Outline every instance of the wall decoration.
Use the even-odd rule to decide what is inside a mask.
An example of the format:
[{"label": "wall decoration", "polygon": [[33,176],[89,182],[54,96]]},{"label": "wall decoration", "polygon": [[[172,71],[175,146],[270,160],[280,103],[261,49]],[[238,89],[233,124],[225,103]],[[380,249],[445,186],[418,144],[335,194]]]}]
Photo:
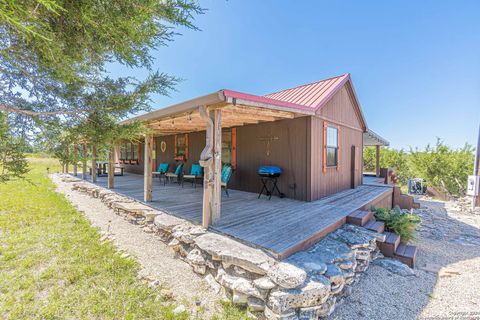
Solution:
[{"label": "wall decoration", "polygon": [[161,152],[164,153],[165,153],[167,146],[165,141],[161,141],[160,146]]},{"label": "wall decoration", "polygon": [[272,135],[269,131],[266,136],[258,138],[260,139],[258,140],[265,142],[266,144],[266,155],[269,156],[271,152],[271,143],[274,141],[279,140],[279,137],[277,136]]}]

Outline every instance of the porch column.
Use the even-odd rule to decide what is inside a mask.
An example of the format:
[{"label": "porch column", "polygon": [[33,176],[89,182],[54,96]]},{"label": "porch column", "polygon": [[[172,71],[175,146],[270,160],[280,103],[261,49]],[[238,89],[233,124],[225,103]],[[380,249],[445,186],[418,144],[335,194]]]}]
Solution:
[{"label": "porch column", "polygon": [[115,160],[115,152],[113,147],[109,150],[109,154],[108,173],[108,189],[113,189],[114,187],[114,180]]},{"label": "porch column", "polygon": [[376,177],[380,177],[380,145],[376,145]]},{"label": "porch column", "polygon": [[220,219],[221,211],[221,124],[221,109],[207,111],[206,106],[200,106],[199,111],[201,118],[205,120],[206,124],[206,144],[200,156],[200,164],[204,169],[203,211],[202,212],[202,224],[206,229],[210,224],[214,224]]},{"label": "porch column", "polygon": [[150,134],[145,135],[144,156],[144,202],[152,202],[152,165],[151,167],[152,158],[153,136]]},{"label": "porch column", "polygon": [[91,162],[92,172],[92,182],[95,183],[96,183],[97,179],[97,166],[96,162],[97,152],[96,145],[92,145],[92,158]]},{"label": "porch column", "polygon": [[222,158],[221,154],[222,148],[222,141],[221,143],[222,134],[221,117],[222,119],[221,109],[215,109],[214,114],[214,182],[212,208],[212,224],[217,223],[220,218],[221,214],[221,184]]},{"label": "porch column", "polygon": [[74,143],[73,150],[73,161],[74,159],[73,166],[73,172],[74,176],[78,176],[78,146],[75,144]]},{"label": "porch column", "polygon": [[213,157],[214,135],[214,118],[211,112],[206,111],[206,106],[199,107],[199,111],[201,118],[205,120],[206,124],[206,144],[201,153],[199,163],[204,169],[203,197],[202,218],[202,226],[207,229],[211,221],[212,207],[211,201],[213,196],[213,190],[214,172],[213,167],[214,163]]},{"label": "porch column", "polygon": [[84,142],[82,145],[83,156],[82,159],[82,178],[83,180],[87,180],[87,157],[88,151],[87,146]]}]

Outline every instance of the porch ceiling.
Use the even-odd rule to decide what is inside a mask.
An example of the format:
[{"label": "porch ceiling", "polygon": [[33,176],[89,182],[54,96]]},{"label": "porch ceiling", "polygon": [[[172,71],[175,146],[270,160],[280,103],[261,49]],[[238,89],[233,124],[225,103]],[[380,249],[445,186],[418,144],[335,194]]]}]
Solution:
[{"label": "porch ceiling", "polygon": [[[274,110],[260,107],[255,107],[238,104],[222,103],[208,106],[209,109],[222,109],[222,118],[221,122],[222,128],[236,127],[251,124],[256,124],[262,122],[269,122],[284,119],[292,119],[299,115],[294,112],[278,110]],[[167,116],[147,122],[148,127],[153,130],[153,134],[159,136],[207,130],[205,120],[200,117],[199,109],[193,110],[172,116]]]}]

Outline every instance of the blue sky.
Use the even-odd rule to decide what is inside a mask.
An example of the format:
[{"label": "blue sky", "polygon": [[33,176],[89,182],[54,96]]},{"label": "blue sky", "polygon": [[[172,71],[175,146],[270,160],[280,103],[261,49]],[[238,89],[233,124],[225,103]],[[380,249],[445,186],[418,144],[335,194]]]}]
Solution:
[{"label": "blue sky", "polygon": [[[199,0],[200,5],[208,9],[207,13],[196,18],[196,24],[202,31],[178,30],[182,34],[167,46],[154,51],[156,69],[184,79],[170,97],[154,96],[152,107],[156,109],[225,88],[256,94],[262,94],[350,72],[369,127],[391,141],[391,145],[396,148],[422,147],[440,137],[450,146],[461,147],[465,142],[476,143],[478,126],[480,122],[480,1],[297,1],[275,0],[264,1],[242,0]],[[135,75],[140,79],[147,74],[141,70],[130,70],[123,66],[114,65],[109,68],[113,75]]]}]

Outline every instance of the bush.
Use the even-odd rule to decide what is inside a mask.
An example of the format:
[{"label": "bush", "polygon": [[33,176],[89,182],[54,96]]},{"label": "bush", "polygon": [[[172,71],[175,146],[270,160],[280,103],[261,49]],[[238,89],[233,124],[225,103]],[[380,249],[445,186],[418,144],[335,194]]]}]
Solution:
[{"label": "bush", "polygon": [[470,145],[466,144],[463,148],[453,149],[447,146],[439,139],[434,147],[427,146],[424,151],[412,150],[409,158],[413,171],[417,176],[427,180],[428,184],[435,187],[451,196],[463,196],[466,194],[467,180],[469,174],[472,174],[474,161],[474,150]]},{"label": "bush", "polygon": [[[402,149],[398,150],[387,148],[380,148],[380,164],[381,168],[395,167],[397,176],[401,184],[407,184],[408,179],[412,177],[412,174],[408,159],[409,154]],[[374,147],[366,147],[364,150],[364,170],[370,172],[375,172],[376,152]]]},{"label": "bush", "polygon": [[375,216],[376,220],[381,221],[385,223],[385,227],[387,231],[394,232],[398,234],[403,242],[409,242],[415,238],[415,232],[417,225],[422,221],[418,215],[406,213],[401,211],[401,209],[397,206],[393,209],[377,208],[373,205],[371,209]]},{"label": "bush", "polygon": [[[473,173],[474,153],[474,149],[468,144],[461,148],[455,149],[445,145],[439,138],[433,148],[429,145],[423,150],[413,149],[408,152],[387,148],[381,148],[380,155],[380,164],[382,168],[395,167],[400,184],[404,186],[410,178],[422,178],[430,185],[446,193],[451,196],[464,196],[466,192],[467,180],[468,175]],[[375,148],[369,147],[364,148],[364,171],[375,171]]]}]

